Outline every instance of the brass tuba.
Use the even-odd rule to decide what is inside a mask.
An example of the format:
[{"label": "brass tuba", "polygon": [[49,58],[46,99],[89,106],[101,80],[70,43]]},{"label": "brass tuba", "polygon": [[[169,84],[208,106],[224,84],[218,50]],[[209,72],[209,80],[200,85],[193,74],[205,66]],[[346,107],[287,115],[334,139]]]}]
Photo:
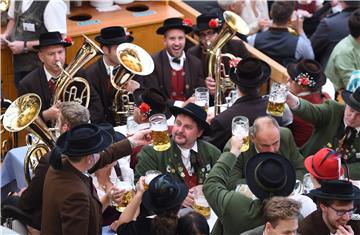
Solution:
[{"label": "brass tuba", "polygon": [[120,63],[120,66],[115,75],[111,75],[111,83],[113,87],[117,90],[114,99],[112,107],[114,114],[116,125],[122,125],[126,123],[126,119],[133,111],[134,107],[134,103],[131,98],[131,94],[127,92],[124,88],[127,83],[136,75],[144,76],[149,74],[153,72],[154,68],[154,63],[151,56],[142,48],[137,45],[130,43],[121,43],[117,48],[116,54],[118,59]]},{"label": "brass tuba", "polygon": [[26,154],[24,167],[26,179],[29,182],[31,179],[31,174],[34,170],[37,165],[39,159],[48,152],[55,146],[55,139],[53,135],[43,122],[38,116],[41,109],[42,102],[39,96],[33,93],[28,93],[18,98],[9,106],[4,114],[3,119],[3,125],[5,129],[10,132],[18,132],[26,128],[29,132],[33,134],[40,140],[29,148]]},{"label": "brass tuba", "polygon": [[69,65],[64,69],[59,61],[58,65],[62,70],[61,74],[56,81],[56,89],[53,98],[52,104],[56,104],[58,100],[65,101],[76,101],[83,105],[83,106],[88,107],[90,100],[90,88],[89,84],[86,79],[79,77],[74,77],[77,72],[81,68],[93,58],[98,55],[102,55],[103,53],[101,49],[94,42],[84,35],[82,35],[85,39],[84,43],[77,53],[76,55]]},{"label": "brass tuba", "polygon": [[214,109],[215,107],[215,115],[219,114],[221,106],[223,93],[222,95],[221,86],[222,83],[221,78],[221,49],[237,32],[243,34],[249,34],[249,29],[247,25],[240,16],[230,11],[224,11],[223,15],[225,23],[218,35],[216,39],[211,43],[209,51],[210,54],[208,64],[208,76],[215,78],[216,87],[214,100],[215,100]]}]

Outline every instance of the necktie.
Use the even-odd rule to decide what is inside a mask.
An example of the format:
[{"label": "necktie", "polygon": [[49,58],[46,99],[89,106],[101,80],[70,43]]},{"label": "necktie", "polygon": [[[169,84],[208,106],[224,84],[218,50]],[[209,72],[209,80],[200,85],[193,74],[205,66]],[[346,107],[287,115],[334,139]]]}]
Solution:
[{"label": "necktie", "polygon": [[172,62],[179,64],[180,64],[180,59],[178,58],[174,58],[173,57]]},{"label": "necktie", "polygon": [[55,78],[51,77],[52,78],[48,81],[48,85],[50,90],[52,94],[55,92],[56,88],[56,82]]},{"label": "necktie", "polygon": [[190,150],[190,159],[191,165],[194,170],[195,175],[198,171],[198,169],[199,169],[203,166],[203,162],[199,154],[194,151],[195,150]]}]

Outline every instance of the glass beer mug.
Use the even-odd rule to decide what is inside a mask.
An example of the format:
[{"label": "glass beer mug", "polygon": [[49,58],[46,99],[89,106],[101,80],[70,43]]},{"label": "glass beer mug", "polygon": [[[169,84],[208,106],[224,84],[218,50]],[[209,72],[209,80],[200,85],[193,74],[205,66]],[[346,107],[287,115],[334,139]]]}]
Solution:
[{"label": "glass beer mug", "polygon": [[243,140],[243,144],[240,151],[243,152],[247,151],[249,148],[249,119],[244,116],[237,116],[232,119],[232,133],[234,136],[238,136],[242,138]]},{"label": "glass beer mug", "polygon": [[194,201],[193,209],[197,212],[204,216],[204,217],[208,219],[209,218],[211,214],[211,210],[209,205],[203,193],[203,185],[197,185],[199,186],[195,186],[193,191]]},{"label": "glass beer mug", "polygon": [[145,173],[144,186],[145,190],[148,190],[150,182],[157,176],[161,174],[161,172],[157,170],[149,170]]},{"label": "glass beer mug", "polygon": [[209,103],[209,92],[208,88],[204,87],[199,87],[195,89],[195,104],[199,106],[204,109],[205,113],[206,112],[208,111]]},{"label": "glass beer mug", "polygon": [[[117,204],[112,200],[110,200],[110,204],[111,206],[115,206],[117,211],[122,212],[123,212],[126,207],[130,202],[132,199],[134,195],[134,187],[133,183],[122,181],[118,178],[115,179],[111,179],[111,180],[116,187],[120,189],[125,190],[125,192],[122,197],[121,200],[121,202]],[[110,199],[112,198],[111,196]]]},{"label": "glass beer mug", "polygon": [[285,105],[287,94],[288,89],[287,84],[283,83],[272,82],[269,97],[266,113],[270,115],[278,117],[282,117],[285,109]]},{"label": "glass beer mug", "polygon": [[171,146],[170,138],[169,136],[167,122],[166,118],[164,114],[153,114],[149,119],[150,125],[151,135],[153,142],[153,146],[154,150],[159,151],[164,151],[170,148]]}]

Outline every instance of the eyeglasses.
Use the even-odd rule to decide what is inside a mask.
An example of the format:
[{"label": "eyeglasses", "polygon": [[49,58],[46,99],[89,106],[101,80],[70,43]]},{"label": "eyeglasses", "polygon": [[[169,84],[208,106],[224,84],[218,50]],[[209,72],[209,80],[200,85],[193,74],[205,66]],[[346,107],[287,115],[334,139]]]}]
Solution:
[{"label": "eyeglasses", "polygon": [[340,210],[336,209],[331,206],[328,206],[335,211],[337,216],[339,216],[340,217],[345,215],[346,214],[347,214],[351,217],[354,213],[356,210],[356,208],[354,208],[347,210]]}]

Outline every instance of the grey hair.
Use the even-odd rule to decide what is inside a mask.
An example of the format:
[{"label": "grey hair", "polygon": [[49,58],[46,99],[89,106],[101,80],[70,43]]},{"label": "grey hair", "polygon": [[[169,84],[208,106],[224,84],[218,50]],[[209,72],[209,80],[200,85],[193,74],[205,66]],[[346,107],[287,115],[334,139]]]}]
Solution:
[{"label": "grey hair", "polygon": [[236,2],[238,0],[217,0],[219,6],[224,10],[229,10],[230,6]]},{"label": "grey hair", "polygon": [[69,101],[65,102],[61,102],[59,106],[63,120],[61,121],[64,121],[68,123],[70,128],[72,128],[77,125],[81,124],[85,124],[90,122],[90,114],[88,109],[80,104],[79,102],[72,101]]},{"label": "grey hair", "polygon": [[261,127],[268,126],[266,127],[272,126],[279,130],[280,128],[280,127],[277,121],[271,116],[263,116],[256,118],[252,126],[249,128],[249,132],[250,136],[255,137],[258,132],[261,128]]}]

